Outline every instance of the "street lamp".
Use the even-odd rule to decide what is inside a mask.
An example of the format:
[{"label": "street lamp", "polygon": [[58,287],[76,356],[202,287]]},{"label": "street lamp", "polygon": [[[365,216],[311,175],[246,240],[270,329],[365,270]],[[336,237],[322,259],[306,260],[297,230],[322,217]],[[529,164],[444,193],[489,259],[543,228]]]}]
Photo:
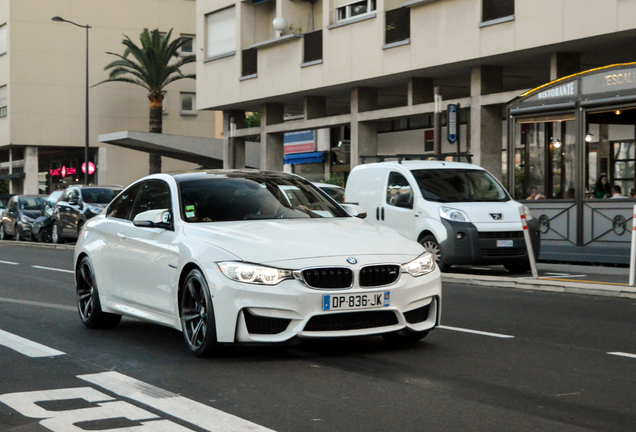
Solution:
[{"label": "street lamp", "polygon": [[60,22],[64,22],[72,24],[78,27],[85,28],[86,30],[86,71],[85,102],[85,140],[84,163],[85,184],[89,185],[89,155],[88,157],[89,149],[89,53],[88,49],[89,45],[89,29],[92,27],[88,25],[81,25],[58,16],[54,16],[51,21]]}]

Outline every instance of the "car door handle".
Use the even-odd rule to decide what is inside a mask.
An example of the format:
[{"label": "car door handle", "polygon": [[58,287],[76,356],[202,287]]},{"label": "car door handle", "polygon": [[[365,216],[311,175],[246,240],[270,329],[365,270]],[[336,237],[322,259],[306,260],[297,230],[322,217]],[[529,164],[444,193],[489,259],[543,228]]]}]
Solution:
[{"label": "car door handle", "polygon": [[381,219],[379,217],[379,208],[376,208],[376,220],[377,220]]},{"label": "car door handle", "polygon": [[382,207],[381,212],[381,218],[384,222],[385,217],[384,214],[385,214],[384,209],[384,207]]},{"label": "car door handle", "polygon": [[122,240],[126,238],[126,237],[125,233],[121,232],[117,232],[117,237],[121,239]]}]

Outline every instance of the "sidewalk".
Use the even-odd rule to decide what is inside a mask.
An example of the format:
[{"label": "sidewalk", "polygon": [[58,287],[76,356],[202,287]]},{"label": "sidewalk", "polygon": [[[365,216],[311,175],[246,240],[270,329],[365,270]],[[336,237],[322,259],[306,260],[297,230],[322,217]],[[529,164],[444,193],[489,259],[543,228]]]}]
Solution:
[{"label": "sidewalk", "polygon": [[592,265],[578,265],[543,263],[537,263],[539,279],[533,279],[531,273],[518,275],[507,272],[504,268],[499,266],[489,267],[471,267],[465,266],[455,267],[448,273],[442,273],[442,281],[448,283],[467,284],[483,286],[502,287],[530,290],[547,291],[591,295],[628,298],[636,299],[636,287],[629,287],[629,267],[611,267]]}]

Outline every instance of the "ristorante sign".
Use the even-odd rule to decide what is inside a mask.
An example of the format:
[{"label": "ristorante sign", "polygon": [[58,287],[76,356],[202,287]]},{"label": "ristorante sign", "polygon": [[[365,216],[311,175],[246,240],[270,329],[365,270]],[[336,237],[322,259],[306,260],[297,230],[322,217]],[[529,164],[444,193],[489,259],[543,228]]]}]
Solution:
[{"label": "ristorante sign", "polygon": [[552,87],[549,87],[541,90],[526,99],[524,102],[543,101],[547,101],[551,100],[578,96],[578,80],[574,80],[569,82],[559,84]]}]

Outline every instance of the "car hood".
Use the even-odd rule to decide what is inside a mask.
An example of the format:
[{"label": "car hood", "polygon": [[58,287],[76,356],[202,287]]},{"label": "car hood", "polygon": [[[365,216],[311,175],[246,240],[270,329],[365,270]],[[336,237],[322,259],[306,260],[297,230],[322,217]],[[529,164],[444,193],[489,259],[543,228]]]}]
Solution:
[{"label": "car hood", "polygon": [[22,213],[22,215],[24,215],[33,219],[35,219],[42,215],[41,211],[35,210],[23,210]]},{"label": "car hood", "polygon": [[258,263],[269,263],[288,260],[336,256],[387,255],[399,255],[415,257],[424,252],[419,244],[404,237],[392,229],[384,227],[372,225],[358,218],[319,219],[250,221],[240,222],[187,224],[184,228],[184,236],[197,239],[229,251],[244,261]]}]

